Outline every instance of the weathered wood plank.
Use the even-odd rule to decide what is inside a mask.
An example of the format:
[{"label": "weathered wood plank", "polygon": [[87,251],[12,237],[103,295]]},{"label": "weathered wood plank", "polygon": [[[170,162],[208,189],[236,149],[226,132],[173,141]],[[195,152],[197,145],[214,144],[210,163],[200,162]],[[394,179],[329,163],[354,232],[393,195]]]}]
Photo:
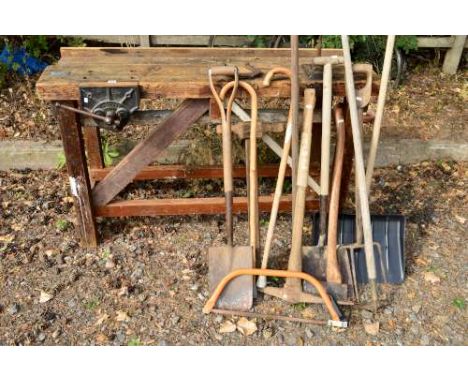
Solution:
[{"label": "weathered wood plank", "polygon": [[[158,47],[146,48],[94,47],[61,47],[61,59],[69,61],[73,60],[82,62],[82,57],[91,57],[98,62],[128,62],[128,60],[138,63],[155,63],[194,60],[209,60],[214,59],[226,62],[241,60],[251,62],[275,59],[286,60],[290,57],[290,48],[192,48],[180,47],[156,48]],[[311,58],[319,55],[319,50],[311,48],[301,48],[299,50],[300,60],[311,64]],[[321,55],[325,56],[342,55],[342,49],[322,49]]]},{"label": "weathered wood plank", "polygon": [[[77,226],[81,242],[86,247],[97,247],[97,231],[92,201],[91,200],[91,191],[88,174],[82,133],[77,116],[74,112],[68,111],[61,108],[58,112],[58,119],[62,137],[62,141],[65,154],[71,191],[74,201],[75,210],[77,219]],[[76,107],[75,102],[66,102],[68,106]]]},{"label": "weathered wood plank", "polygon": [[96,206],[104,205],[113,199],[122,189],[126,187],[143,168],[153,162],[159,153],[168,147],[170,143],[176,139],[187,130],[189,126],[204,114],[208,109],[208,100],[185,100],[177,110],[173,113],[162,123],[150,132],[149,136],[138,144],[93,190],[93,199]]},{"label": "weathered wood plank", "polygon": [[[453,46],[454,40],[454,36],[446,37],[437,37],[431,36],[433,37],[418,37],[417,40],[418,48],[450,48]],[[466,41],[464,47],[468,49],[468,41]]]},{"label": "weathered wood plank", "polygon": [[[96,208],[96,216],[109,217],[140,216],[151,216],[192,215],[205,214],[209,215],[218,214],[223,214],[225,211],[225,199],[222,197],[214,198],[167,199],[139,200],[133,200],[114,202]],[[234,197],[233,204],[233,213],[247,213],[248,197]],[[259,209],[262,213],[271,211],[273,196],[259,196]],[[292,203],[290,195],[282,196],[279,207],[279,211],[291,211],[291,207]],[[306,201],[306,209],[309,211],[318,209],[318,200],[310,197]]]},{"label": "weathered wood plank", "polygon": [[[125,45],[155,46],[160,45],[189,46],[207,46],[210,42],[212,36],[206,35],[147,35],[143,36],[133,35],[77,35],[74,37],[79,37],[85,40],[105,42],[106,43],[115,43]],[[221,36],[215,36],[212,43],[216,46],[242,46],[247,44],[251,41],[246,36],[234,35],[219,35]],[[147,41],[148,45],[142,44],[141,37],[145,37],[145,42]]]},{"label": "weathered wood plank", "polygon": [[102,149],[101,144],[101,140],[100,129],[95,126],[86,126],[83,130],[83,134],[85,143],[88,162],[90,168],[96,168],[100,169],[104,167],[104,162]]},{"label": "weathered wood plank", "polygon": [[[149,166],[142,169],[132,180],[172,179],[215,179],[223,177],[223,171],[222,167],[218,166],[188,167],[183,165],[163,165],[161,166]],[[278,165],[273,164],[271,165],[258,166],[258,177],[273,178],[277,177],[278,171]],[[94,168],[90,169],[90,176],[96,181],[104,179],[114,167],[107,167],[105,168]],[[245,166],[233,166],[233,178],[245,178],[246,172]],[[311,168],[310,175],[315,177],[318,173],[317,168]],[[286,171],[286,176],[290,176],[290,167]]]},{"label": "weathered wood plank", "polygon": [[[142,98],[211,98],[207,74],[209,68],[216,65],[237,65],[241,67],[248,64],[259,70],[264,74],[274,66],[289,66],[289,49],[200,48],[196,49],[176,48],[71,48],[62,50],[62,57],[57,64],[49,66],[42,74],[36,85],[37,92],[45,100],[79,100],[79,85],[106,84],[110,81],[117,84],[130,81],[137,82],[140,86]],[[301,59],[300,78],[301,88],[315,86],[318,91],[321,87],[322,76],[320,71],[311,69],[312,58],[318,54],[315,49],[305,49]],[[276,80],[268,87],[263,87],[261,76],[248,82],[257,90],[259,98],[289,97],[290,85],[288,80]],[[343,70],[338,67],[334,71],[334,94],[345,95]],[[361,87],[364,77],[356,76],[357,87]],[[337,53],[337,50],[326,51],[322,54]],[[378,87],[378,81],[374,81],[374,92]]]},{"label": "weathered wood plank", "polygon": [[447,74],[455,74],[457,71],[463,51],[465,44],[466,39],[466,35],[459,35],[454,37],[453,46],[446,52],[442,69],[443,72]]}]

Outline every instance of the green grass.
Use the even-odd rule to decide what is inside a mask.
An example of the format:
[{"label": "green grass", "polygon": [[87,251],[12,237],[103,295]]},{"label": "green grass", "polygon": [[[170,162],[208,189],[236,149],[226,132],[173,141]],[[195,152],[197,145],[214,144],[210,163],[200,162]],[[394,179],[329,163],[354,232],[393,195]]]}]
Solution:
[{"label": "green grass", "polygon": [[68,220],[64,219],[58,219],[56,222],[55,227],[56,225],[56,229],[62,232],[66,231],[69,227],[70,226],[70,222]]},{"label": "green grass", "polygon": [[296,303],[298,304],[293,304],[294,309],[300,311],[304,310],[307,306],[306,303]]},{"label": "green grass", "polygon": [[139,338],[135,337],[134,337],[130,339],[127,345],[130,346],[142,346],[142,344]]},{"label": "green grass", "polygon": [[111,255],[110,250],[106,248],[107,249],[104,249],[101,255],[104,260],[105,260]]},{"label": "green grass", "polygon": [[84,305],[87,310],[93,310],[97,308],[99,306],[100,302],[97,298],[93,298],[91,299],[86,301]]},{"label": "green grass", "polygon": [[464,309],[466,305],[464,299],[460,297],[458,297],[454,299],[453,298],[452,305],[459,309]]}]

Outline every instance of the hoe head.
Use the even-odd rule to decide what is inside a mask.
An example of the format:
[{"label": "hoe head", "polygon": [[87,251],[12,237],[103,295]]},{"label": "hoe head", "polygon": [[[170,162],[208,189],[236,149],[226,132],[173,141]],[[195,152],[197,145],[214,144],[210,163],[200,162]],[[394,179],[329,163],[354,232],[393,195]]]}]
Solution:
[{"label": "hoe head", "polygon": [[[236,247],[226,246],[220,247],[210,247],[208,250],[208,260],[209,272],[208,276],[210,295],[222,279],[232,271],[244,268],[253,268],[253,252],[251,246],[238,246]],[[221,309],[244,311],[248,311],[253,306],[254,280],[253,276],[245,275],[236,278],[229,283],[223,291],[215,307]]]}]

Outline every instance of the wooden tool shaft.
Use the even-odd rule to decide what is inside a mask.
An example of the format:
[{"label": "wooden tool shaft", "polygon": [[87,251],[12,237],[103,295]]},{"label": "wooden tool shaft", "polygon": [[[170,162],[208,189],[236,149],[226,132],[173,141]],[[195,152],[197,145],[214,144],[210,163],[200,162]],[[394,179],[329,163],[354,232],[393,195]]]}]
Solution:
[{"label": "wooden tool shaft", "polygon": [[364,234],[364,244],[368,277],[373,289],[374,300],[376,300],[376,267],[373,246],[372,232],[368,196],[366,184],[361,133],[359,125],[358,113],[352,68],[348,36],[342,35],[342,40],[343,52],[345,60],[345,70],[346,90],[350,113],[356,166],[356,179],[359,189],[359,198]]},{"label": "wooden tool shaft", "polygon": [[338,226],[339,200],[341,181],[344,154],[345,142],[344,119],[342,109],[338,107],[335,110],[335,122],[337,133],[337,140],[336,144],[333,174],[332,186],[330,198],[329,213],[326,258],[326,281],[340,284],[342,283],[342,278],[338,263],[337,252],[337,236]]},{"label": "wooden tool shaft", "polygon": [[[261,266],[262,269],[266,269],[267,266],[273,238],[279,207],[288,161],[291,144],[292,125],[291,124],[291,107],[288,114],[288,119],[285,133],[283,146],[275,190],[268,228],[264,248]],[[272,77],[277,73],[288,75],[289,79],[291,76],[291,72],[288,68],[277,67],[279,68],[274,68],[267,73],[263,82],[264,86],[269,86],[271,82]],[[257,286],[263,289],[266,285],[266,276],[259,276],[257,280]]]},{"label": "wooden tool shaft", "polygon": [[[256,137],[258,109],[257,95],[255,90],[249,83],[240,80],[237,85],[249,93],[251,100],[251,114],[250,119],[251,123],[250,134],[249,167],[249,217],[249,229],[250,245],[252,246],[254,262],[255,264],[255,255],[258,239],[257,240],[258,230],[257,228],[258,224],[258,188],[257,165],[257,148]],[[223,87],[220,93],[220,98],[224,99],[229,90],[235,88],[236,84],[235,81],[231,81]]]},{"label": "wooden tool shaft", "polygon": [[[276,186],[273,201],[267,234],[265,242],[261,266],[262,269],[266,269],[268,262],[270,252],[279,208],[287,166],[287,162],[291,145],[291,127],[290,118],[288,118],[283,147],[283,151],[280,162]],[[260,289],[266,286],[266,277],[259,277],[257,284]]]},{"label": "wooden tool shaft", "polygon": [[331,120],[332,94],[332,64],[328,63],[323,66],[323,86],[322,109],[322,122],[321,157],[320,184],[320,214],[319,229],[320,233],[319,240],[319,245],[323,247],[325,240],[328,204],[330,161]]},{"label": "wooden tool shaft", "polygon": [[[315,105],[315,89],[306,89],[304,95],[304,118],[298,167],[296,189],[296,197],[294,207],[292,234],[292,245],[288,265],[288,271],[301,271],[302,267],[302,235],[304,216],[307,182],[309,168],[312,137],[312,124],[313,112]],[[300,287],[300,281],[297,279],[287,279],[285,283],[289,286],[296,286]]]},{"label": "wooden tool shaft", "polygon": [[[230,97],[227,103],[227,110],[225,110],[223,102],[214,85],[212,76],[216,74],[217,70],[209,69],[209,85],[214,98],[218,105],[220,111],[222,122],[222,146],[223,168],[223,181],[226,205],[226,211],[225,215],[226,223],[226,238],[228,246],[233,246],[233,178],[231,126],[231,115],[232,107],[237,91],[239,81],[237,68],[233,67],[226,67],[225,70],[229,70],[234,75],[235,79],[231,88],[233,89]],[[226,84],[223,88],[227,86]]]},{"label": "wooden tool shaft", "polygon": [[390,75],[392,58],[395,40],[395,35],[388,35],[382,73],[376,111],[375,116],[370,147],[370,148],[367,160],[366,179],[367,192],[370,193],[375,162],[378,145],[380,136],[380,132],[383,116],[388,84]]},{"label": "wooden tool shaft", "polygon": [[[291,97],[290,101],[292,130],[291,154],[292,160],[292,195],[293,205],[295,205],[297,177],[298,156],[299,148],[299,134],[298,130],[299,106],[299,94],[300,90],[299,81],[299,43],[297,35],[291,35]],[[294,210],[292,214],[294,217]]]}]

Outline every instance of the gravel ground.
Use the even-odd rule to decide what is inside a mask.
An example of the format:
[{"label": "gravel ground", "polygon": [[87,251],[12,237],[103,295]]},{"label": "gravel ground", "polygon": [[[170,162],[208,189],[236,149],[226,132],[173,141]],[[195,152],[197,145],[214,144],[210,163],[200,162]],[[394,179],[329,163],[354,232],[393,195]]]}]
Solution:
[{"label": "gravel ground", "polygon": [[[222,216],[202,217],[171,217],[108,219],[99,222],[102,244],[98,250],[87,250],[80,248],[74,235],[74,216],[65,173],[34,171],[0,172],[0,344],[5,345],[272,345],[467,345],[467,232],[468,218],[467,197],[468,171],[465,163],[441,162],[426,162],[412,166],[377,170],[371,205],[373,211],[381,213],[404,213],[408,219],[406,234],[406,280],[402,286],[381,286],[382,303],[376,316],[365,310],[353,308],[349,330],[339,330],[297,323],[234,318],[202,314],[202,307],[208,296],[206,253],[208,247],[222,243],[224,225]],[[317,319],[326,317],[323,306],[289,305],[259,295],[255,309]],[[219,191],[219,185],[208,182],[186,183],[146,182],[145,191],[164,190],[165,196],[210,194]],[[273,251],[273,267],[284,264],[290,243],[290,214],[281,214]],[[247,243],[247,225],[244,215],[236,219],[236,243]],[[260,221],[264,238],[268,219],[266,215]],[[131,187],[126,193],[135,197]],[[310,232],[308,218],[305,232]],[[266,184],[262,189],[266,193],[269,188]]]}]

